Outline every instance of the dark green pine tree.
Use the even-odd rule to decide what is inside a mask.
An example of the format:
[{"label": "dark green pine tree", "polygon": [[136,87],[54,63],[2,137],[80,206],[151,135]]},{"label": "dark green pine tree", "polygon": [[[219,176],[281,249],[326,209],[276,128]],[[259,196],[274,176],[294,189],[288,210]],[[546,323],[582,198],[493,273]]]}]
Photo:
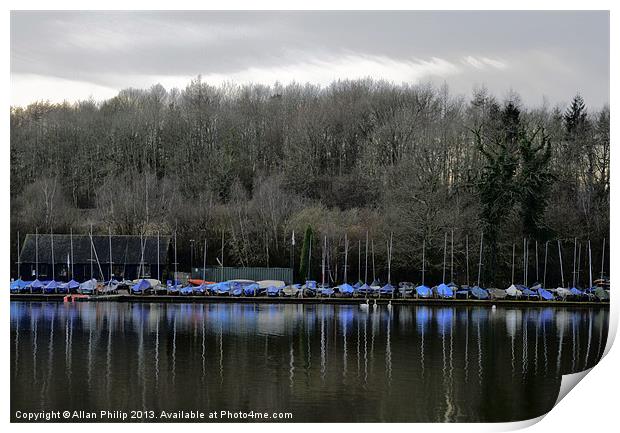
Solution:
[{"label": "dark green pine tree", "polygon": [[305,231],[304,238],[301,251],[299,273],[299,277],[305,279],[310,277],[309,272],[310,272],[309,263],[310,259],[309,255],[313,234],[312,228],[308,225]]},{"label": "dark green pine tree", "polygon": [[574,139],[587,128],[587,110],[583,98],[578,93],[573,99],[570,106],[566,111],[563,117],[565,131],[568,139]]},{"label": "dark green pine tree", "polygon": [[479,131],[475,131],[479,150],[484,157],[485,161],[478,186],[481,209],[480,216],[484,233],[485,246],[488,268],[491,273],[486,275],[494,282],[497,265],[497,249],[498,237],[503,224],[515,205],[518,192],[516,187],[515,178],[519,161],[517,144],[520,127],[520,111],[514,103],[510,102],[501,110],[498,129],[484,139]]},{"label": "dark green pine tree", "polygon": [[549,138],[541,127],[529,136],[524,130],[519,132],[519,151],[521,168],[517,177],[516,185],[518,185],[521,217],[524,235],[531,238],[542,240],[547,238],[548,234],[543,225],[544,215],[548,202],[551,183],[554,178],[549,164],[551,156],[551,143]]}]

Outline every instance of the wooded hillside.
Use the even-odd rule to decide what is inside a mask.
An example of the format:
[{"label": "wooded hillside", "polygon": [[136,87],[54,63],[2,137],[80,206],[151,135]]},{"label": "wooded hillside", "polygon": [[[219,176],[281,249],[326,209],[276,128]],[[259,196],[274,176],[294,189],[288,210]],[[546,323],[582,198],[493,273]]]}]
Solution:
[{"label": "wooded hillside", "polygon": [[[296,231],[295,265],[299,265],[303,234],[309,225],[315,235],[310,266],[313,277],[318,278],[323,235],[329,237],[331,268],[342,276],[345,231],[350,241],[348,281],[357,281],[359,239],[363,255],[366,230],[374,241],[378,276],[386,278],[386,241],[394,231],[392,280],[420,280],[422,239],[426,241],[428,281],[441,280],[444,233],[454,230],[455,280],[466,283],[465,243],[468,236],[470,280],[476,279],[480,231],[484,231],[483,284],[503,286],[510,281],[512,244],[517,243],[517,276],[521,275],[523,237],[529,238],[530,283],[536,278],[534,247],[537,239],[541,276],[545,241],[550,239],[548,285],[559,284],[557,238],[562,240],[565,279],[572,281],[573,238],[591,239],[596,273],[600,272],[601,245],[609,230],[609,107],[591,111],[577,94],[569,106],[526,107],[515,93],[500,100],[481,88],[468,97],[451,95],[447,87],[396,85],[373,80],[336,82],[325,88],[309,85],[212,87],[197,79],[181,91],[155,86],[147,90],[127,89],[105,102],[83,101],[74,105],[41,103],[11,109],[11,200],[12,266],[16,259],[17,231],[50,233],[85,232],[92,223],[95,233],[133,234],[177,231],[181,268],[189,269],[191,255],[202,258],[202,239],[209,238],[208,263],[215,265],[224,231],[226,266],[289,266],[291,231]],[[587,254],[581,253],[583,271]]]}]

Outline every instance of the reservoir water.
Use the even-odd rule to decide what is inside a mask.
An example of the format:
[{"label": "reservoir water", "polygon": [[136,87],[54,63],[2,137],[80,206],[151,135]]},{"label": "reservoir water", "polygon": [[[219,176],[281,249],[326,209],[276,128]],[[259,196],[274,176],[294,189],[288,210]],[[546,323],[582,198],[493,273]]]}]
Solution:
[{"label": "reservoir water", "polygon": [[11,414],[14,421],[16,411],[64,410],[229,411],[291,412],[293,422],[351,421],[386,422],[443,422],[512,421],[533,418],[550,411],[557,397],[562,375],[593,367],[603,354],[607,337],[609,308],[496,307],[383,306],[365,311],[356,305],[211,304],[90,302],[74,303],[12,301],[11,306]]}]

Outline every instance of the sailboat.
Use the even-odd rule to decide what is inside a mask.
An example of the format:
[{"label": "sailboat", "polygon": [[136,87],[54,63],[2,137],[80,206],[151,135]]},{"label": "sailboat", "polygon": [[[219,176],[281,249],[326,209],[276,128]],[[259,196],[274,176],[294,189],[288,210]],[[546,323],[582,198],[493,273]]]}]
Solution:
[{"label": "sailboat", "polygon": [[556,288],[555,293],[558,298],[565,300],[570,297],[570,298],[579,299],[584,293],[576,287],[577,283],[577,238],[575,238],[574,241],[573,267],[573,276],[572,285],[570,289],[565,288],[561,287]]},{"label": "sailboat", "polygon": [[603,302],[609,302],[610,297],[608,291],[605,290],[603,286],[594,287],[592,279],[592,267],[591,246],[590,241],[588,241],[589,270],[589,280],[590,290],[589,288],[590,293],[593,293],[597,300]]},{"label": "sailboat", "polygon": [[[341,296],[346,297],[352,297],[356,289],[348,283],[347,279],[348,253],[348,238],[345,232],[345,252],[344,275],[344,283],[336,287]],[[361,249],[361,240],[358,244],[358,256]],[[361,278],[361,269],[358,269],[358,279]],[[361,263],[358,257],[358,268]],[[361,284],[358,280],[358,287],[361,287]]]},{"label": "sailboat", "polygon": [[[554,300],[554,294],[550,291],[546,289],[545,285],[537,282],[530,288],[537,291],[539,299],[549,301]],[[560,245],[560,241],[558,239],[558,245],[560,261],[560,265],[562,276],[562,286],[563,284],[563,271],[561,253]],[[527,275],[527,269],[526,271],[526,277]],[[537,255],[537,250],[536,253]]]},{"label": "sailboat", "polygon": [[385,295],[394,297],[395,289],[391,284],[391,265],[392,255],[393,239],[393,235],[394,234],[390,233],[390,239],[387,243],[387,249],[388,269],[388,273],[387,284],[379,289],[379,296]]},{"label": "sailboat", "polygon": [[[466,241],[465,245],[466,255],[466,278],[467,280],[465,285],[457,289],[455,295],[456,298],[463,298],[468,299],[470,294],[469,277],[469,248],[468,235],[466,235]],[[454,270],[451,270],[452,275]],[[453,263],[453,257],[452,259],[452,265]],[[453,254],[453,247],[452,252]]]},{"label": "sailboat", "polygon": [[489,298],[488,292],[484,289],[480,287],[481,269],[482,265],[483,247],[483,232],[481,232],[480,246],[479,255],[478,274],[477,285],[472,288],[471,291],[472,296],[478,299],[484,300]]},{"label": "sailboat", "polygon": [[454,292],[452,288],[445,284],[446,263],[447,245],[447,233],[445,233],[444,242],[444,251],[443,266],[443,270],[442,283],[434,288],[436,295],[441,298],[450,298],[454,297]]},{"label": "sailboat", "polygon": [[[321,277],[321,284],[318,289],[318,293],[322,296],[330,297],[334,294],[334,290],[325,282],[325,272],[327,256],[327,238],[325,234],[322,252],[322,259],[321,270],[322,268]],[[346,251],[347,243],[346,234],[345,236],[345,258],[346,256]],[[345,277],[346,275],[346,260],[345,262]]]},{"label": "sailboat", "polygon": [[52,231],[50,229],[50,242],[51,258],[52,274],[52,278],[43,288],[43,293],[48,294],[55,294],[60,286],[59,282],[55,281],[55,269],[54,244],[54,240]]},{"label": "sailboat", "polygon": [[432,292],[431,288],[425,285],[425,239],[423,239],[422,252],[422,263],[421,274],[422,272],[421,280],[421,284],[415,288],[417,298],[428,298],[432,297]]},{"label": "sailboat", "polygon": [[[138,270],[138,278],[131,287],[131,293],[144,295],[150,293],[152,290],[152,285],[150,281],[144,277],[144,253],[146,245],[146,236],[141,235],[140,240],[141,253],[140,264]],[[176,247],[176,235],[175,237],[175,249]],[[176,271],[175,274],[176,277]],[[142,277],[139,276],[142,275]]]},{"label": "sailboat", "polygon": [[515,254],[516,246],[513,242],[512,257],[512,263],[511,280],[511,284],[506,290],[506,295],[512,298],[516,299],[521,297],[522,296],[522,292],[514,283],[515,261]]},{"label": "sailboat", "polygon": [[368,231],[366,231],[365,252],[365,265],[364,278],[364,282],[357,290],[357,294],[364,295],[367,299],[371,291],[371,287],[367,284],[368,278],[368,254],[369,238]]},{"label": "sailboat", "polygon": [[101,290],[103,294],[107,294],[116,293],[119,283],[114,277],[113,272],[112,247],[111,229],[109,229],[108,238],[109,260],[109,279],[105,283]]},{"label": "sailboat", "polygon": [[306,276],[306,280],[305,284],[301,287],[301,291],[302,297],[307,296],[316,296],[317,290],[317,282],[314,280],[310,280],[311,261],[312,245],[312,234],[309,239],[310,240],[309,244],[308,253],[308,271]]},{"label": "sailboat", "polygon": [[91,278],[88,280],[80,284],[79,293],[84,294],[96,294],[98,290],[98,283],[96,278],[94,278],[93,267],[95,260],[98,266],[100,274],[102,280],[104,279],[103,274],[98,257],[97,252],[94,245],[92,233],[92,225],[89,234],[90,249],[91,259]]}]

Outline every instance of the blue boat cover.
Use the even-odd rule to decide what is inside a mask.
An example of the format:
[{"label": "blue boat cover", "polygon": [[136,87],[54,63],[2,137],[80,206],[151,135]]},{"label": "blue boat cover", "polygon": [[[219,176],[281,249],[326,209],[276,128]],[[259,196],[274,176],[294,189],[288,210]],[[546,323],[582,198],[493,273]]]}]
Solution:
[{"label": "blue boat cover", "polygon": [[425,285],[420,285],[415,289],[418,296],[424,298],[431,297],[432,293],[432,289]]},{"label": "blue boat cover", "polygon": [[230,293],[231,289],[231,283],[227,281],[225,282],[220,282],[214,285],[213,289],[216,293],[221,294],[225,294]]},{"label": "blue boat cover", "polygon": [[317,287],[317,282],[313,280],[307,280],[306,283],[306,289],[316,289]]},{"label": "blue boat cover", "polygon": [[245,295],[248,296],[252,296],[256,294],[259,288],[259,284],[255,283],[251,283],[251,284],[246,285],[243,289]]},{"label": "blue boat cover", "polygon": [[577,296],[582,296],[583,294],[584,293],[580,290],[574,287],[570,289],[571,294]]},{"label": "blue boat cover", "polygon": [[393,294],[393,293],[395,289],[392,285],[388,283],[379,289],[380,294]]},{"label": "blue boat cover", "polygon": [[553,300],[554,297],[552,293],[547,290],[543,288],[540,288],[538,291],[539,294],[543,299],[548,300]]},{"label": "blue boat cover", "polygon": [[538,293],[528,288],[523,286],[519,286],[519,287],[523,287],[521,290],[523,295],[529,297],[537,297],[538,295]]},{"label": "blue boat cover", "polygon": [[206,284],[204,283],[199,284],[201,285],[195,286],[193,288],[193,292],[199,294],[204,294],[207,288]]},{"label": "blue boat cover", "polygon": [[360,281],[359,281],[353,285],[354,290],[355,289],[358,289],[364,284]]},{"label": "blue boat cover", "polygon": [[189,295],[193,294],[193,291],[194,289],[192,285],[188,285],[188,286],[183,287],[180,289],[180,293],[183,295]]},{"label": "blue boat cover", "polygon": [[141,279],[140,281],[133,286],[132,287],[132,291],[141,291],[149,289],[151,287],[150,283],[146,280],[145,279]]},{"label": "blue boat cover", "polygon": [[481,288],[478,286],[474,286],[471,290],[472,295],[478,299],[486,299],[490,298],[488,293],[485,289]]},{"label": "blue boat cover", "polygon": [[43,287],[44,285],[40,280],[36,279],[30,284],[31,289],[32,288],[37,289]]},{"label": "blue boat cover", "polygon": [[278,296],[280,292],[281,288],[273,286],[269,286],[267,289],[267,292],[268,296]]},{"label": "blue boat cover", "polygon": [[10,290],[20,290],[26,287],[29,283],[24,281],[20,278],[11,282],[10,286]]},{"label": "blue boat cover", "polygon": [[369,285],[367,284],[363,284],[363,285],[359,287],[358,292],[364,294],[370,293],[371,291],[371,289]]},{"label": "blue boat cover", "polygon": [[59,283],[54,280],[53,280],[49,282],[44,288],[45,291],[55,291],[60,285]]},{"label": "blue boat cover", "polygon": [[318,290],[321,295],[326,296],[330,296],[334,294],[334,289],[329,287],[319,287]]},{"label": "blue boat cover", "polygon": [[73,279],[66,283],[66,288],[71,289],[76,289],[79,287],[79,283]]},{"label": "blue boat cover", "polygon": [[437,294],[442,297],[445,298],[449,298],[453,297],[453,292],[452,288],[449,287],[445,284],[443,283],[438,286],[437,287]]},{"label": "blue boat cover", "polygon": [[354,293],[355,289],[354,286],[352,286],[346,283],[342,284],[343,285],[338,286],[340,293],[349,295]]}]

